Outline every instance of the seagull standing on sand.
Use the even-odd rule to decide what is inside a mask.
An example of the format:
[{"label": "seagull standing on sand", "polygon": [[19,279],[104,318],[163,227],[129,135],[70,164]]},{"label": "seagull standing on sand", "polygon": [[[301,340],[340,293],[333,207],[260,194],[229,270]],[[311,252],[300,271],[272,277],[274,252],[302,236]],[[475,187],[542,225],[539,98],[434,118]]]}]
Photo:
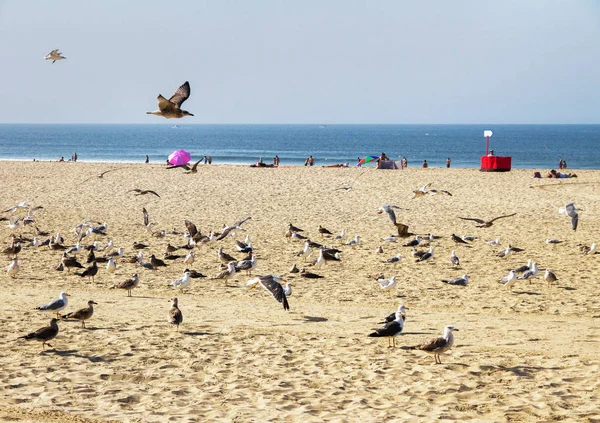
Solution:
[{"label": "seagull standing on sand", "polygon": [[390,322],[386,322],[383,327],[376,329],[374,333],[369,334],[369,337],[388,337],[388,347],[392,347],[391,340],[393,343],[393,348],[396,348],[395,337],[401,334],[403,330],[404,321],[406,314],[406,309],[402,304],[398,309],[395,314],[395,318]]},{"label": "seagull standing on sand", "polygon": [[88,307],[80,309],[74,312],[65,315],[61,317],[64,319],[69,319],[80,320],[82,323],[82,328],[85,328],[85,321],[92,317],[94,310],[93,305],[97,305],[97,303],[91,300],[87,302]]},{"label": "seagull standing on sand", "polygon": [[180,108],[183,103],[189,98],[191,92],[189,82],[186,82],[177,89],[173,96],[168,100],[159,94],[158,98],[158,110],[146,113],[164,117],[168,119],[175,118],[181,118],[185,116],[194,116],[194,115]]},{"label": "seagull standing on sand", "polygon": [[551,285],[549,284],[556,282],[558,279],[554,273],[549,269],[547,268],[544,275],[544,279],[548,284],[549,287]]},{"label": "seagull standing on sand", "polygon": [[530,279],[536,276],[538,272],[537,262],[532,262],[532,264],[530,270],[525,271],[522,275],[517,278],[521,280],[527,279]]},{"label": "seagull standing on sand", "polygon": [[403,347],[403,349],[412,350],[421,350],[434,355],[436,365],[437,364],[442,364],[440,357],[440,355],[446,352],[451,349],[454,343],[454,339],[453,332],[459,330],[453,326],[446,326],[444,329],[444,333],[442,337],[435,338],[429,341],[419,345],[406,347]]},{"label": "seagull standing on sand", "polygon": [[16,255],[15,257],[13,257],[12,261],[7,267],[7,271],[8,275],[12,278],[15,278],[17,274],[20,270],[20,266],[18,263],[18,259]]},{"label": "seagull standing on sand", "polygon": [[182,313],[178,306],[178,299],[175,297],[171,299],[172,304],[170,309],[168,313],[168,320],[169,324],[174,325],[177,327],[177,332],[181,323],[182,323],[183,319]]},{"label": "seagull standing on sand", "polygon": [[128,279],[118,284],[113,286],[113,288],[122,289],[126,289],[128,292],[128,297],[131,297],[131,291],[139,285],[139,279],[138,274],[134,273],[131,278]]},{"label": "seagull standing on sand", "polygon": [[382,290],[386,289],[390,289],[396,286],[397,284],[396,280],[396,276],[394,276],[389,279],[385,279],[383,278],[377,279],[378,284],[379,282],[380,287]]},{"label": "seagull standing on sand", "polygon": [[67,58],[61,55],[63,54],[59,52],[59,49],[54,49],[56,50],[52,50],[49,54],[44,57],[45,60],[52,60],[52,64],[53,64],[57,61],[66,59]]},{"label": "seagull standing on sand", "polygon": [[419,262],[426,261],[426,260],[431,259],[434,255],[434,251],[432,247],[430,247],[428,252],[424,254],[415,261]]},{"label": "seagull standing on sand", "polygon": [[450,257],[450,262],[452,266],[460,266],[460,261],[455,252],[455,250],[452,250]]},{"label": "seagull standing on sand", "polygon": [[40,306],[35,308],[36,310],[45,311],[56,313],[57,317],[60,317],[60,311],[67,307],[68,301],[67,297],[71,296],[65,292],[61,292],[58,299],[56,299],[45,305]]},{"label": "seagull standing on sand", "polygon": [[51,347],[53,346],[48,343],[49,341],[55,338],[58,333],[59,329],[57,323],[57,318],[51,318],[50,325],[39,329],[24,336],[19,337],[18,339],[24,339],[29,340],[33,339],[42,342],[42,347],[44,351],[46,343]]},{"label": "seagull standing on sand", "polygon": [[168,285],[170,286],[181,289],[182,290],[186,287],[190,285],[191,281],[190,273],[189,269],[185,269],[183,276],[180,278],[174,280]]},{"label": "seagull standing on sand", "polygon": [[516,274],[514,270],[510,270],[509,274],[500,279],[499,282],[503,284],[506,288],[510,288],[512,292],[513,287],[517,280],[517,278]]}]

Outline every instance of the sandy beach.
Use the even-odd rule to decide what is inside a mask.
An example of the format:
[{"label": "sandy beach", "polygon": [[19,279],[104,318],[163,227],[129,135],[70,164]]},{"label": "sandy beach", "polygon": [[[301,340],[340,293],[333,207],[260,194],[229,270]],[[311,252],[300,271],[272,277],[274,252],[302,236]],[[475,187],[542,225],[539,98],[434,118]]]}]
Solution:
[{"label": "sandy beach", "polygon": [[[11,233],[32,239],[35,227],[53,234],[60,231],[69,247],[77,243],[72,227],[86,220],[108,223],[107,235],[95,237],[102,248],[109,240],[125,250],[112,276],[102,263],[93,283],[71,272],[55,270],[62,254],[47,247],[26,247],[18,255],[21,271],[13,279],[4,271],[12,256],[3,254],[0,344],[0,421],[49,422],[380,422],[473,421],[484,422],[543,421],[600,422],[600,255],[583,255],[577,246],[600,242],[600,171],[576,171],[578,179],[533,179],[534,169],[485,174],[475,169],[410,168],[402,171],[350,168],[255,168],[219,165],[199,166],[197,175],[152,164],[1,162],[2,211],[24,200],[42,208],[31,225],[10,230],[7,221],[0,222],[2,249],[8,247]],[[196,263],[187,266],[180,257],[154,272],[128,262],[135,241],[150,245],[142,253],[162,258],[167,244],[183,246],[186,218],[206,234],[251,215],[235,239],[250,236],[259,261],[253,275],[281,275],[294,286],[288,313],[264,289],[247,290],[244,272],[225,281],[212,278],[220,271],[216,250],[220,247],[238,258],[233,237],[195,246]],[[86,330],[77,321],[60,321],[58,335],[43,353],[40,343],[17,338],[48,324],[52,315],[34,309],[57,297],[62,290],[71,294],[65,313],[79,309],[92,299],[98,303]],[[385,214],[377,214],[378,207],[390,203],[408,209],[395,212],[414,234],[441,236],[432,243],[434,259],[416,263],[403,238],[394,243],[380,240],[396,232]],[[290,221],[313,240],[342,249],[341,262],[311,268],[318,251],[306,260],[297,256],[304,244],[284,237]],[[431,354],[401,349],[441,335],[444,325],[456,325],[454,348],[436,365]],[[388,339],[367,337],[401,303],[408,308],[403,334],[396,339],[397,348],[388,348]],[[517,282],[512,293],[497,281],[510,270],[527,263],[528,258],[537,262],[541,271],[534,279]],[[188,267],[204,274],[183,293],[167,285]],[[337,234],[344,228],[347,241],[359,234],[361,243],[353,248],[318,235],[319,224]],[[557,209],[572,200],[582,209],[577,232]],[[178,332],[166,322],[171,298],[177,295],[184,319]],[[453,194],[412,198],[412,191],[428,183]],[[138,272],[140,283],[129,298],[126,291],[109,288]],[[499,220],[483,230],[458,216],[487,219],[516,212],[516,216]],[[371,275],[397,276],[397,288],[382,291]],[[142,208],[147,208],[154,230],[166,230],[166,237],[153,237],[143,225]],[[308,280],[287,272],[295,264],[325,277]],[[468,273],[470,282],[465,288],[440,282]],[[510,243],[525,250],[500,259],[495,254]],[[466,245],[451,241],[452,234],[477,236]],[[542,277],[548,267],[559,279],[549,287]],[[161,195],[135,196],[129,189],[152,189]],[[454,249],[462,264],[457,270],[448,263]],[[397,266],[384,261],[399,252],[403,258]],[[26,214],[19,211],[0,215],[13,220]],[[500,238],[500,247],[488,246],[485,241]],[[352,190],[333,190],[354,182]],[[547,245],[547,237],[563,241]],[[113,168],[101,179],[94,176]],[[77,256],[85,266],[85,252]]]}]

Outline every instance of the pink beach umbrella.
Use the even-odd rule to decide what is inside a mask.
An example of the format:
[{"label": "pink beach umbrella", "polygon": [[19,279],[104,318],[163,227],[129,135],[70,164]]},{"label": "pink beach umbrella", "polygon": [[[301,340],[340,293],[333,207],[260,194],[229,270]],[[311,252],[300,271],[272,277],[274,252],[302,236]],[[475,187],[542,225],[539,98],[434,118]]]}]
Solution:
[{"label": "pink beach umbrella", "polygon": [[169,155],[168,158],[169,163],[176,166],[188,164],[191,158],[191,154],[184,150],[176,150]]}]

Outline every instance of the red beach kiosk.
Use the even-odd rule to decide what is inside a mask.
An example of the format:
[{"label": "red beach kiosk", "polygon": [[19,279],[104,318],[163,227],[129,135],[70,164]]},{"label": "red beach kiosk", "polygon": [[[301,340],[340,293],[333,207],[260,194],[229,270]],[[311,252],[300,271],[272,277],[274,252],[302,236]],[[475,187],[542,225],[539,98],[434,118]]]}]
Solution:
[{"label": "red beach kiosk", "polygon": [[491,130],[484,130],[484,136],[486,139],[486,155],[481,157],[481,166],[480,170],[488,172],[491,171],[499,172],[511,170],[511,163],[512,157],[508,156],[495,156],[493,150],[489,150],[489,139],[493,134]]}]

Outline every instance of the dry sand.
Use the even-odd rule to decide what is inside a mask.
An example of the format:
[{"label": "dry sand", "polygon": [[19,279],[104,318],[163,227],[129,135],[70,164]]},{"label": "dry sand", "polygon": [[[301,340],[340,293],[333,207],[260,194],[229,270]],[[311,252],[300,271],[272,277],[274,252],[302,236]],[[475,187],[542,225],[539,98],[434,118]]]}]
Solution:
[{"label": "dry sand", "polygon": [[[401,171],[313,168],[252,169],[239,166],[201,166],[197,174],[187,175],[180,169],[165,170],[163,166],[89,163],[1,162],[2,209],[27,199],[45,208],[21,233],[30,237],[34,227],[63,234],[67,245],[75,244],[74,225],[88,219],[108,223],[108,237],[97,238],[102,246],[110,239],[132,257],[134,240],[151,244],[144,256],[164,254],[166,244],[183,245],[183,235],[153,238],[143,228],[141,208],[146,206],[156,229],[184,229],[184,219],[191,219],[204,234],[251,215],[238,239],[249,233],[260,260],[255,273],[284,275],[294,284],[288,313],[263,289],[247,291],[245,274],[227,282],[209,279],[217,273],[216,247],[235,254],[232,238],[197,247],[195,269],[210,277],[194,280],[187,293],[175,292],[166,285],[186,268],[181,259],[155,272],[121,260],[114,278],[102,266],[94,284],[71,273],[55,271],[61,254],[42,248],[24,248],[18,256],[23,270],[13,280],[2,270],[3,295],[0,304],[0,421],[55,422],[127,421],[132,422],[283,421],[287,422],[356,421],[600,421],[600,296],[600,256],[582,256],[576,244],[600,242],[600,171],[578,171],[579,178],[566,180],[532,179],[533,170],[517,170],[506,173],[482,173],[474,169],[410,169]],[[318,242],[317,225],[363,238],[358,248],[343,247],[342,262],[313,270],[326,278],[312,281],[287,274],[291,265],[305,266],[296,255],[303,243],[287,241],[284,235],[289,221],[302,228]],[[63,289],[71,294],[67,312],[85,306],[90,298],[99,303],[86,330],[76,321],[59,322],[60,332],[45,353],[38,342],[14,339],[48,323],[50,315],[33,309],[56,297]],[[396,214],[414,233],[439,235],[433,262],[415,263],[408,248],[379,240],[394,231],[386,216],[375,214],[378,206],[389,203],[410,209]],[[396,349],[388,349],[386,340],[366,336],[401,302],[409,308],[405,328]],[[454,348],[435,366],[432,355],[400,349],[439,335],[447,323],[459,327]],[[522,265],[530,258],[540,263],[540,277],[518,282],[512,294],[496,281],[510,269]],[[557,208],[574,199],[582,209],[579,230],[571,231],[568,218],[558,215]],[[178,333],[165,322],[170,298],[177,295],[185,319]],[[484,240],[498,238],[526,250],[501,259]],[[480,229],[456,216],[488,218],[516,211],[517,216],[497,221],[491,228]],[[429,182],[454,194],[411,199],[411,191]],[[141,282],[130,299],[125,292],[108,288],[138,272]],[[398,275],[398,287],[391,292],[381,290],[369,274]],[[472,282],[466,287],[446,286],[440,281],[469,273]],[[478,236],[471,246],[457,245],[449,238],[452,233]],[[131,188],[154,189],[162,198],[129,194]],[[549,266],[560,280],[548,287],[541,275]],[[452,270],[447,259],[454,248],[463,268]],[[2,221],[0,231],[3,249],[13,231]],[[397,267],[382,262],[399,252],[405,257]],[[331,190],[350,182],[363,172],[350,192]],[[83,184],[84,179],[111,168],[119,169]],[[564,240],[560,245],[546,245],[548,237]],[[10,257],[2,255],[3,266],[9,265]],[[374,252],[382,244],[384,255]]]}]

